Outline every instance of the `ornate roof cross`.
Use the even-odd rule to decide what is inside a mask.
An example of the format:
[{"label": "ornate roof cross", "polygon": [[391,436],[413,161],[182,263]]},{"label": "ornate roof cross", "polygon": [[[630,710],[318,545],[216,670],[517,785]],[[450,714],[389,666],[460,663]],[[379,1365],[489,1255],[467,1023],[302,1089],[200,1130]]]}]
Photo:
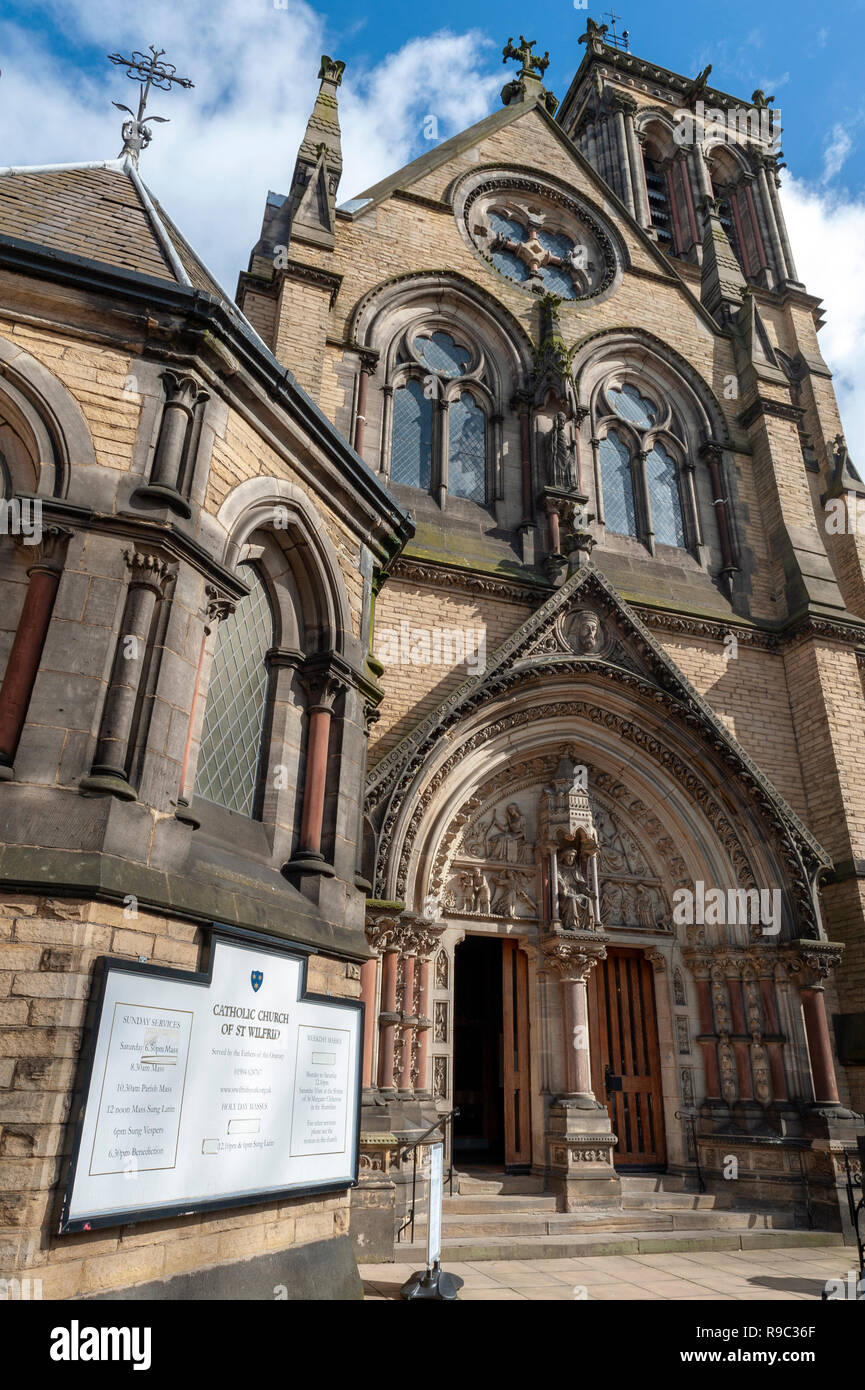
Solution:
[{"label": "ornate roof cross", "polygon": [[188,89],[194,86],[193,82],[189,79],[176,76],[176,69],[173,65],[160,62],[165,53],[151,45],[149,56],[134,50],[130,59],[118,54],[108,55],[110,61],[127,69],[127,77],[140,82],[140,92],[137,115],[129,107],[117,102],[112,103],[117,109],[128,112],[131,120],[124,122],[122,129],[124,144],[119,157],[129,155],[137,167],[140,151],[148,146],[153,134],[147,127],[149,121],[166,123],[168,118],[144,115],[151,86],[170,91],[173,84]]},{"label": "ornate roof cross", "polygon": [[521,34],[519,47],[514,47],[511,36],[502,51],[504,64],[509,58],[521,62],[521,73],[534,74],[542,78],[550,62],[548,50],[543,57],[533,55],[532,50],[537,40],[527,40]]}]

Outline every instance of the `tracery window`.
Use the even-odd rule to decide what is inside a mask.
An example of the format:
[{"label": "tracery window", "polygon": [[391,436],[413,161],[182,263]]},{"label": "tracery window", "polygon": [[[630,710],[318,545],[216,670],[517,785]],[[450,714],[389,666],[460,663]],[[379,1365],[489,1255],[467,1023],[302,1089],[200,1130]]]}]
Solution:
[{"label": "tracery window", "polygon": [[253,816],[259,779],[268,679],[265,655],[273,645],[274,624],[270,601],[263,581],[252,565],[242,565],[239,572],[250,587],[250,593],[238,601],[235,610],[219,624],[206,701],[196,777],[197,795],[246,816]]},{"label": "tracery window", "polygon": [[394,483],[430,491],[443,503],[447,494],[484,504],[488,497],[488,412],[491,394],[485,380],[483,355],[474,347],[442,327],[420,327],[405,333],[397,357],[393,401],[389,476]]},{"label": "tracery window", "polygon": [[611,378],[601,388],[598,405],[598,455],[604,524],[607,531],[640,539],[653,551],[656,543],[686,549],[697,528],[692,516],[690,527],[686,525],[686,508],[693,511],[693,495],[683,478],[686,449],[678,434],[676,417],[668,406],[650,396],[634,381]]}]

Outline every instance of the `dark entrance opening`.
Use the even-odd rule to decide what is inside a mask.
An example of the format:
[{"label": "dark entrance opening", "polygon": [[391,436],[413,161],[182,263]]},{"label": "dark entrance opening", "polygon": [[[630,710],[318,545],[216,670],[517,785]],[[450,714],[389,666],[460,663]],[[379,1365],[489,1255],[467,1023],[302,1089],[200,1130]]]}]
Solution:
[{"label": "dark entrance opening", "polygon": [[454,1122],[454,1159],[459,1164],[504,1164],[504,1098],[502,978],[502,942],[496,938],[468,936],[456,951],[454,979],[454,1103],[461,1112]]}]

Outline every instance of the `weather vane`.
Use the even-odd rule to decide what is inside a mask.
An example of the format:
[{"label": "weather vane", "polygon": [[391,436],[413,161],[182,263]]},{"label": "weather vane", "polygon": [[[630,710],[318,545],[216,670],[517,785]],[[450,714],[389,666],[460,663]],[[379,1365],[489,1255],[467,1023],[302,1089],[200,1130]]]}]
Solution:
[{"label": "weather vane", "polygon": [[174,84],[188,90],[195,84],[189,79],[176,76],[176,69],[173,65],[160,62],[165,53],[151,45],[149,55],[134,50],[130,59],[118,54],[106,55],[117,65],[126,67],[128,77],[141,83],[137,116],[129,107],[117,102],[111,103],[119,110],[127,112],[132,119],[123,123],[122,131],[124,144],[119,157],[128,155],[137,166],[140,151],[149,145],[153,134],[148,128],[148,122],[166,123],[168,119],[155,115],[144,117],[147,100],[152,86],[169,92]]}]

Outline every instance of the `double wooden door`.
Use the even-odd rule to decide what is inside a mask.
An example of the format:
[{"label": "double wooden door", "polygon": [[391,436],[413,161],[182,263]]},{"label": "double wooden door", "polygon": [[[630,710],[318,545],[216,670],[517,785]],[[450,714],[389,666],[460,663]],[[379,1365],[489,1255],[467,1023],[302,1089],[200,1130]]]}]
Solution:
[{"label": "double wooden door", "polygon": [[664,1165],[666,1159],[658,1037],[654,995],[654,971],[640,950],[609,947],[606,959],[595,967],[589,979],[590,1044],[592,1060],[592,1084],[596,1097],[605,1101],[618,1140],[615,1155],[616,1167]]}]

